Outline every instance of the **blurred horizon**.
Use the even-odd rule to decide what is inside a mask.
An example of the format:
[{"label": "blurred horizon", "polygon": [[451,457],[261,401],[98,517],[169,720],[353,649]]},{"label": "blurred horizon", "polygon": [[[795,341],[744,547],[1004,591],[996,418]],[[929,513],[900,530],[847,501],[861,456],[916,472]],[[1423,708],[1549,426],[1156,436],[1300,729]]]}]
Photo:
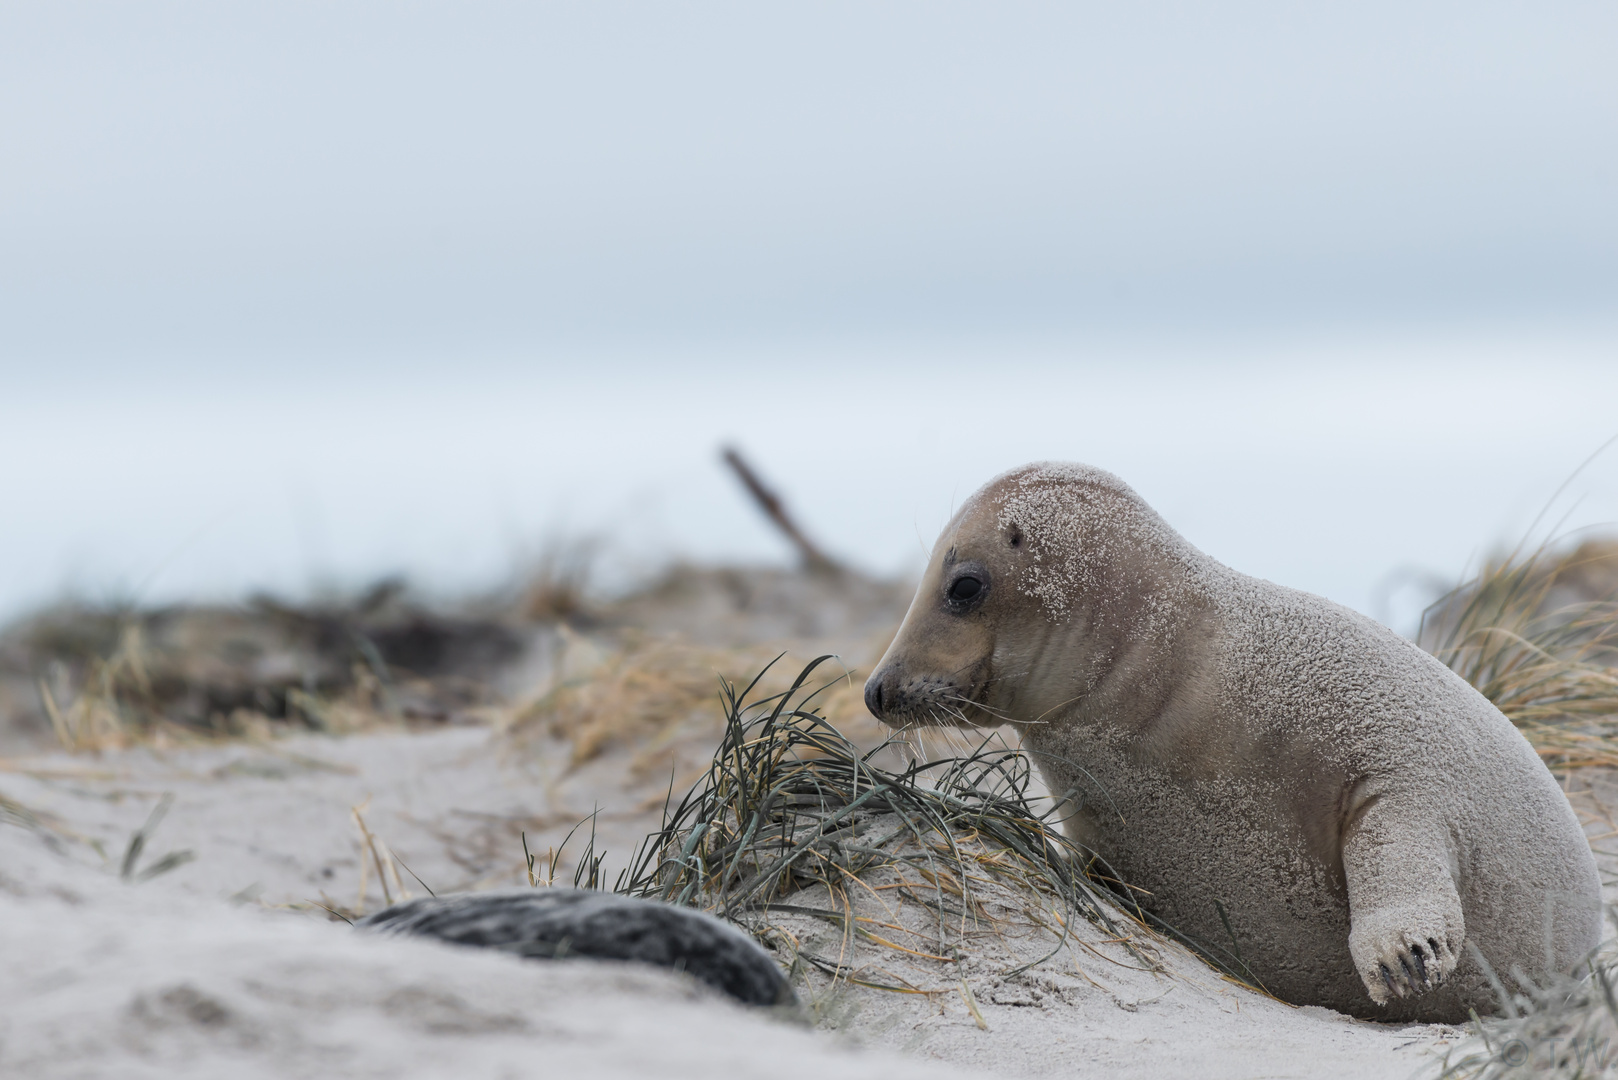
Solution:
[{"label": "blurred horizon", "polygon": [[[784,560],[788,555],[716,463],[720,443],[739,442],[832,551],[876,573],[907,572],[957,500],[999,471],[1038,457],[1081,459],[1118,472],[1200,547],[1239,568],[1399,621],[1384,584],[1410,568],[1447,578],[1526,527],[1543,502],[1618,423],[1618,9],[1609,4],[1224,4],[652,4],[72,2],[0,7],[0,456],[0,619],[60,596],[174,598],[300,591],[404,572],[437,592],[493,586],[556,537],[605,536],[621,577],[671,558]],[[1569,528],[1618,519],[1618,468],[1603,457],[1568,490]]]}]

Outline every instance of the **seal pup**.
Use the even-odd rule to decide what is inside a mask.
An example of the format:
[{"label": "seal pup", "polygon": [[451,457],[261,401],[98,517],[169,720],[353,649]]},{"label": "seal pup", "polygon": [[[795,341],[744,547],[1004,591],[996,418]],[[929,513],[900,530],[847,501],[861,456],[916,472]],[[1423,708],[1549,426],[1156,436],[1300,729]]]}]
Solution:
[{"label": "seal pup", "polygon": [[797,1000],[785,977],[768,954],[742,932],[711,915],[663,903],[585,889],[546,887],[495,891],[410,900],[379,911],[355,924],[360,928],[383,933],[432,937],[455,944],[499,949],[530,957],[553,959],[573,957],[628,961],[684,972],[747,1005],[794,1005]]},{"label": "seal pup", "polygon": [[1504,981],[1573,970],[1599,942],[1600,891],[1593,855],[1567,800],[1524,736],[1480,693],[1437,660],[1378,623],[1330,601],[1235,572],[1193,548],[1116,476],[1079,464],[1040,463],[1002,474],[970,498],[944,530],[897,636],[864,688],[869,710],[891,726],[944,725],[1015,728],[1062,807],[1065,829],[1158,918],[1194,941],[1238,960],[1267,991],[1285,1000],[1390,1021],[1458,1022],[1496,1007],[1488,969]]}]

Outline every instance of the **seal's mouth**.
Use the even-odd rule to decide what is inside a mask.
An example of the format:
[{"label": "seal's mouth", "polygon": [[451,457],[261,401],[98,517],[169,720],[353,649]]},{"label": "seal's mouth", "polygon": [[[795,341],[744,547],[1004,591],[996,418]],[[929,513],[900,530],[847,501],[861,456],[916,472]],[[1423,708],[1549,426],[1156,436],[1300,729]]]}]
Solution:
[{"label": "seal's mouth", "polygon": [[865,701],[871,714],[892,728],[931,727],[971,728],[997,725],[1002,721],[988,710],[983,701],[990,683],[988,676],[989,662],[985,659],[964,670],[946,674],[912,673],[887,669],[874,673],[865,687]]}]

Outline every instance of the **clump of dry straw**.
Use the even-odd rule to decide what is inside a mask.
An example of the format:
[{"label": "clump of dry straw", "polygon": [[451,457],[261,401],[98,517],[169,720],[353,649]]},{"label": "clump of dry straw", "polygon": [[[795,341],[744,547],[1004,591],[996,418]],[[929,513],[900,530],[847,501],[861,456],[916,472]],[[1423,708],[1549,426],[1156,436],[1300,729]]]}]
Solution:
[{"label": "clump of dry straw", "polygon": [[[1465,678],[1516,723],[1549,766],[1562,775],[1583,767],[1618,769],[1618,541],[1594,539],[1578,545],[1515,551],[1487,562],[1478,575],[1439,600],[1424,615],[1417,642]],[[1441,1080],[1506,1080],[1530,1077],[1589,1078],[1618,1076],[1618,952],[1609,941],[1580,970],[1538,986],[1514,972],[1522,990],[1514,995],[1497,985],[1501,1016],[1474,1022],[1473,1037],[1443,1062]]]},{"label": "clump of dry straw", "polygon": [[1443,597],[1424,613],[1417,643],[1471,683],[1522,729],[1548,764],[1559,771],[1588,766],[1618,767],[1618,582],[1618,542],[1590,541],[1570,549],[1543,547],[1527,552],[1519,550],[1489,561],[1475,577]]}]

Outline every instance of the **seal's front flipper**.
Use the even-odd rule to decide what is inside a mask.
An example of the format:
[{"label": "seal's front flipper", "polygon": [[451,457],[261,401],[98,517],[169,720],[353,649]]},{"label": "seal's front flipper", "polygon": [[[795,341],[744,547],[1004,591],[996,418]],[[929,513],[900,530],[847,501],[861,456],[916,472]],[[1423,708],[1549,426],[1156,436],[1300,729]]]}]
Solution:
[{"label": "seal's front flipper", "polygon": [[1422,994],[1440,985],[1455,968],[1466,935],[1456,878],[1455,861],[1446,828],[1427,819],[1417,799],[1389,796],[1367,798],[1344,833],[1343,862],[1349,896],[1351,924],[1348,946],[1357,970],[1372,1000],[1378,1004]]}]

